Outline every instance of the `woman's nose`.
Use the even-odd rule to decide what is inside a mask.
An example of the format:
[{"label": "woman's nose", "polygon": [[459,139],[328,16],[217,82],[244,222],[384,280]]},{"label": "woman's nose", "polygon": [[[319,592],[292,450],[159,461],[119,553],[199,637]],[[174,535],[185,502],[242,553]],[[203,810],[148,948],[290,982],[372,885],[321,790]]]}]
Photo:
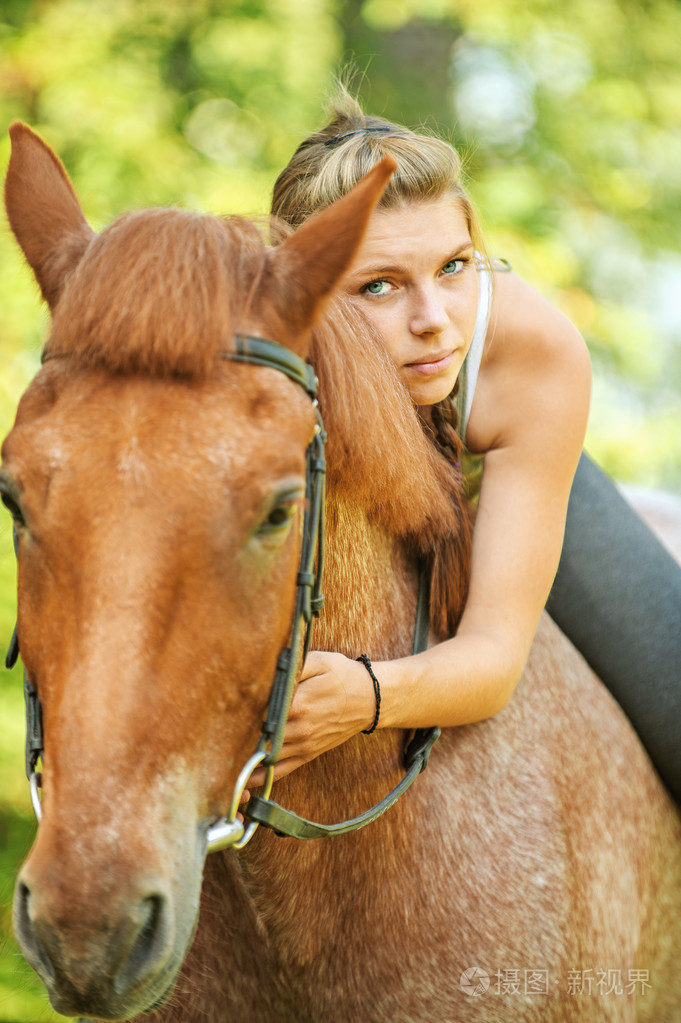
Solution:
[{"label": "woman's nose", "polygon": [[436,287],[424,287],[414,294],[411,315],[410,328],[413,334],[419,335],[428,334],[439,334],[445,329],[449,322],[449,317],[445,307]]}]

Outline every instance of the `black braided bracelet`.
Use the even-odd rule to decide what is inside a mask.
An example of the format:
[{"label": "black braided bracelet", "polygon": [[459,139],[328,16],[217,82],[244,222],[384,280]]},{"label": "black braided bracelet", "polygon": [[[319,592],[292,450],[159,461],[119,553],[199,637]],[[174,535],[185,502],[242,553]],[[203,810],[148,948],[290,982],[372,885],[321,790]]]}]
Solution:
[{"label": "black braided bracelet", "polygon": [[372,725],[368,730],[362,730],[362,734],[372,734],[377,727],[379,721],[381,700],[380,686],[378,680],[373,671],[370,658],[366,654],[362,654],[355,659],[364,664],[372,680],[374,690],[376,706],[375,714]]}]

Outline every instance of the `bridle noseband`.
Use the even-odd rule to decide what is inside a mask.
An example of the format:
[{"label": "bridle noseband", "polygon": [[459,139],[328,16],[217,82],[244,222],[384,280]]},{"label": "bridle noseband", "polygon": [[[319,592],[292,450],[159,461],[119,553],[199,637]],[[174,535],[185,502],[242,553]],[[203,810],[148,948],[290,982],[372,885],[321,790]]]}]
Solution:
[{"label": "bridle noseband", "polygon": [[[309,821],[284,808],[269,798],[272,786],[274,765],[281,750],[287,719],[300,665],[309,651],[313,619],[319,616],[324,604],[321,586],[324,552],[325,459],[324,448],[326,437],[317,399],[318,380],[312,367],[279,343],[264,338],[237,335],[234,351],[222,352],[222,358],[278,370],[304,389],[313,401],[317,420],[306,454],[306,502],[294,615],[288,644],[279,655],[265,719],[256,750],[243,767],[237,780],[227,816],[209,825],[206,835],[206,852],[213,852],[228,848],[243,849],[261,823],[279,834],[308,839],[347,833],[366,826],[392,806],[425,767],[432,747],[441,732],[438,728],[416,730],[404,753],[405,775],[395,788],[376,805],[359,816],[335,825],[324,825]],[[41,706],[37,693],[24,671],[24,690],[26,709],[26,768],[34,811],[39,822],[42,814],[40,797],[41,775],[35,770],[44,750]],[[429,574],[421,570],[413,653],[427,648],[429,620]],[[253,770],[260,765],[266,767],[266,782],[261,795],[251,797],[242,814],[250,820],[247,826],[237,816],[241,800]],[[12,668],[20,654],[16,626],[6,656],[6,667]]]}]

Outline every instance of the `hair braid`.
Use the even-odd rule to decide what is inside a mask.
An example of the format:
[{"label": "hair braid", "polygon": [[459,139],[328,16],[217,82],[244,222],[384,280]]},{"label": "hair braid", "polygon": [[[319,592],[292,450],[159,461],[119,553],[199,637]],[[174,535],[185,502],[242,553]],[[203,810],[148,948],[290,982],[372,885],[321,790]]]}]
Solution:
[{"label": "hair braid", "polygon": [[453,391],[443,400],[432,406],[432,423],[435,431],[434,442],[443,455],[450,460],[453,466],[460,472],[461,466],[461,458],[463,445],[458,432],[459,414],[454,401],[459,389],[459,381],[457,380]]},{"label": "hair braid", "polygon": [[[454,389],[443,401],[432,406],[432,439],[435,447],[446,463],[449,477],[449,491],[452,503],[456,511],[459,527],[454,535],[436,544],[433,553],[431,603],[431,625],[441,639],[453,635],[466,600],[471,552],[472,508],[466,495],[461,464],[463,444],[457,431],[459,416],[454,400],[458,391],[458,380]],[[452,608],[457,611],[452,615]]]}]

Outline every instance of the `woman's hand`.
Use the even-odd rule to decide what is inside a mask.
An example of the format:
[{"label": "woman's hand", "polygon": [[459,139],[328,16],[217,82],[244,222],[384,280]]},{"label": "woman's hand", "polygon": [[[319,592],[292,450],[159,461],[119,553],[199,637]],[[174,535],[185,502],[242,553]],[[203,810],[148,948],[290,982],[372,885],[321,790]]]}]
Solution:
[{"label": "woman's hand", "polygon": [[[371,727],[375,713],[375,697],[371,678],[363,664],[338,653],[311,651],[305,660],[300,680],[295,690],[285,731],[283,746],[278,760],[274,767],[274,779],[278,780],[308,761],[341,744],[354,735]],[[249,781],[249,787],[265,784],[265,768],[256,768]]]}]

